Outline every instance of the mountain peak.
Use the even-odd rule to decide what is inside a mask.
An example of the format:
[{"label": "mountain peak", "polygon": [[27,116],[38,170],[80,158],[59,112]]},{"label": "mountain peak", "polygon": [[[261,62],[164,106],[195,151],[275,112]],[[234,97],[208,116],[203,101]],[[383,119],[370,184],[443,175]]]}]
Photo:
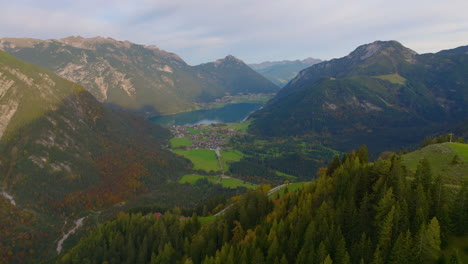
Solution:
[{"label": "mountain peak", "polygon": [[375,41],[369,44],[362,45],[357,48],[346,57],[349,58],[362,61],[372,57],[379,54],[392,55],[401,54],[406,61],[411,63],[414,62],[414,56],[418,54],[410,49],[405,47],[397,41],[393,40],[389,41]]},{"label": "mountain peak", "polygon": [[215,68],[216,67],[230,65],[245,65],[245,63],[241,60],[232,55],[227,55],[225,58],[216,60],[213,64]]}]

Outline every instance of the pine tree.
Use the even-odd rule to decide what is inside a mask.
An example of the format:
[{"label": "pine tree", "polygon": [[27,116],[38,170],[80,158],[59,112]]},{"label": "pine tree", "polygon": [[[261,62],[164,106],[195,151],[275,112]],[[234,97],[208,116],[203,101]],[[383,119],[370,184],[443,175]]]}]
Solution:
[{"label": "pine tree", "polygon": [[440,234],[440,226],[438,221],[436,217],[433,217],[427,226],[427,227],[425,231],[425,246],[423,250],[423,255],[428,259],[431,261],[435,261],[440,255],[441,251],[440,247],[441,243]]},{"label": "pine tree", "polygon": [[379,232],[379,238],[377,246],[380,250],[380,254],[382,259],[385,260],[388,252],[391,246],[392,233],[393,229],[393,225],[395,214],[395,206],[392,206],[391,210],[390,211],[380,225]]},{"label": "pine tree", "polygon": [[371,264],[383,264],[385,263],[382,256],[382,253],[379,247],[378,246],[376,250],[375,250]]},{"label": "pine tree", "polygon": [[368,162],[369,157],[368,154],[368,150],[366,145],[364,145],[360,147],[356,152],[357,157],[358,157],[361,164],[367,164]]},{"label": "pine tree", "polygon": [[341,166],[341,162],[340,158],[336,155],[333,159],[328,165],[326,174],[330,176],[332,175],[335,170]]},{"label": "pine tree", "polygon": [[425,158],[423,158],[418,164],[415,175],[415,184],[422,184],[424,188],[425,191],[429,190],[433,179],[432,178],[432,173],[429,161]]},{"label": "pine tree", "polygon": [[349,264],[351,263],[350,256],[347,250],[346,245],[344,238],[341,238],[338,243],[336,249],[336,251],[334,255],[335,262],[339,264]]},{"label": "pine tree", "polygon": [[333,264],[333,261],[331,257],[329,256],[331,255],[327,255],[325,259],[321,264]]}]

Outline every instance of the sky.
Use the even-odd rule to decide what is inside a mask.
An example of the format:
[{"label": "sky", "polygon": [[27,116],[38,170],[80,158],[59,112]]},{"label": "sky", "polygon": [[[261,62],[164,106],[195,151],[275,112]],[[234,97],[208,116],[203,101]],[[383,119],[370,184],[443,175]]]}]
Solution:
[{"label": "sky", "polygon": [[326,60],[347,55],[358,46],[378,40],[396,40],[419,53],[426,53],[468,45],[468,0],[278,0],[102,0],[0,0],[0,37],[26,37],[44,39],[60,38],[71,36],[93,37],[98,36],[109,37],[119,40],[127,40],[138,44],[155,45],[164,50],[178,54],[189,64],[194,65],[215,60],[231,54],[249,63],[256,63],[265,61],[302,59],[310,57]]}]

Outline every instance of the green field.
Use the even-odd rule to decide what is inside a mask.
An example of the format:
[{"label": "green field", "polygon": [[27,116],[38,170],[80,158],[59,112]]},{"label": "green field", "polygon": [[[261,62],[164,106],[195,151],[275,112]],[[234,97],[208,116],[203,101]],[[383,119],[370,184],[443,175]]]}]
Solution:
[{"label": "green field", "polygon": [[200,217],[198,218],[201,224],[208,224],[212,222],[216,219],[216,216],[203,216],[205,217]]},{"label": "green field", "polygon": [[216,171],[220,170],[217,157],[213,150],[203,149],[199,149],[183,150],[177,149],[172,152],[183,156],[190,160],[194,165],[194,170]]},{"label": "green field", "polygon": [[255,185],[248,183],[244,182],[241,180],[233,178],[223,178],[222,180],[221,178],[220,184],[225,188],[229,188],[234,189],[238,187],[245,187],[250,189],[254,189],[257,188],[257,185]]},{"label": "green field", "polygon": [[449,147],[453,150],[458,153],[459,157],[462,158],[463,161],[468,162],[468,144],[458,143],[446,143],[448,147]]},{"label": "green field", "polygon": [[280,176],[291,179],[297,179],[297,176],[292,175],[285,173],[275,170],[275,173]]},{"label": "green field", "polygon": [[406,81],[406,79],[398,74],[387,74],[389,75],[384,75],[376,76],[377,78],[388,81],[392,83],[401,85],[405,85]]},{"label": "green field", "polygon": [[[258,187],[256,185],[244,182],[241,180],[233,178],[224,178],[219,181],[219,184],[225,188],[229,188],[234,189],[238,187],[245,187],[250,189],[254,189]],[[184,184],[184,183],[195,184],[196,181],[206,178],[210,182],[216,184],[218,181],[218,177],[220,176],[208,176],[193,174],[187,174],[189,175],[185,175],[177,182]]]},{"label": "green field", "polygon": [[295,192],[303,188],[303,186],[308,182],[300,182],[296,183],[292,183],[288,185],[280,190],[278,192],[280,196],[284,195],[284,194],[287,188],[288,192]]},{"label": "green field", "polygon": [[[435,144],[427,146],[422,149],[406,154],[402,156],[402,163],[411,171],[415,171],[420,160],[425,158],[430,162],[432,171],[434,176],[441,175],[446,184],[461,185],[464,180],[468,180],[468,144],[456,143],[442,143],[440,144]],[[454,157],[458,155],[458,161],[454,162]]]},{"label": "green field", "polygon": [[243,122],[231,123],[227,124],[229,128],[240,131],[245,133],[246,132],[248,127],[251,123],[251,120]]},{"label": "green field", "polygon": [[241,160],[241,158],[245,155],[239,151],[235,150],[231,151],[225,150],[221,150],[221,157],[223,164],[224,170],[225,172],[229,171],[229,167],[231,163]]},{"label": "green field", "polygon": [[184,175],[178,182],[183,184],[186,183],[193,184],[197,181],[204,178],[207,178],[210,182],[215,183],[218,177],[219,176],[208,176],[193,174],[187,174],[189,175]]},{"label": "green field", "polygon": [[199,134],[203,131],[201,130],[199,130],[192,127],[187,127],[187,131],[188,130],[190,134]]},{"label": "green field", "polygon": [[192,145],[192,141],[187,137],[182,137],[184,138],[172,138],[170,139],[171,147],[173,148],[188,147]]}]

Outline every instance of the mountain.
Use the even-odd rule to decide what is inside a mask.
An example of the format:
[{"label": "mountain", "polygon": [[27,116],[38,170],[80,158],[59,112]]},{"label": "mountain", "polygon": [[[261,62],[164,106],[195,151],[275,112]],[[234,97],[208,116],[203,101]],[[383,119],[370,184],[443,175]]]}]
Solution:
[{"label": "mountain", "polygon": [[447,129],[466,120],[468,113],[468,55],[418,54],[395,41],[377,41],[370,44],[360,46],[346,57],[316,64],[304,70],[285,87],[262,109],[252,116],[254,119],[249,131],[262,136],[314,136],[328,146],[343,151],[354,149],[365,143],[373,154],[386,150],[405,147],[422,141],[424,137]]},{"label": "mountain", "polygon": [[[62,77],[78,83],[90,91],[99,101],[115,105],[129,110],[147,112],[148,115],[177,113],[195,108],[198,103],[204,103],[213,101],[226,95],[235,95],[241,93],[276,93],[279,88],[269,82],[260,75],[250,71],[247,65],[230,57],[224,60],[222,69],[229,74],[220,74],[220,69],[212,67],[216,72],[212,72],[203,66],[195,67],[187,65],[179,56],[159,49],[155,46],[147,46],[135,44],[128,41],[119,41],[109,38],[97,37],[93,38],[69,37],[68,38],[44,40],[32,39],[6,38],[0,39],[0,48],[14,56],[52,71]],[[245,87],[236,87],[236,83],[231,81],[240,79]],[[227,75],[237,77],[227,80],[221,78]]]},{"label": "mountain", "polygon": [[454,49],[443,50],[437,53],[437,54],[441,54],[445,55],[450,54],[468,54],[468,45],[466,46],[464,46],[458,47]]},{"label": "mountain", "polygon": [[209,76],[213,79],[212,83],[208,83],[206,84],[224,88],[224,92],[232,95],[242,93],[242,94],[255,93],[268,93],[277,92],[280,88],[253,70],[240,60],[231,55],[227,55],[224,59],[219,59],[214,62],[202,64],[194,67],[197,72],[203,75]]},{"label": "mountain", "polygon": [[[187,161],[164,149],[170,135],[168,130],[128,113],[117,112],[102,105],[88,92],[78,85],[39,67],[20,60],[0,50],[0,235],[0,263],[37,263],[54,253],[57,240],[65,230],[76,219],[97,211],[112,207],[120,203],[127,203],[143,195],[154,192],[172,180],[178,179],[189,167]],[[153,196],[162,199],[157,191]]]},{"label": "mountain", "polygon": [[371,163],[363,162],[368,157],[355,152],[347,154],[334,165],[322,171],[319,179],[303,184],[297,191],[297,185],[289,185],[279,192],[268,192],[268,187],[264,186],[239,197],[220,214],[207,217],[184,217],[175,211],[162,215],[154,212],[147,214],[126,214],[106,223],[83,239],[78,244],[59,259],[58,263],[70,264],[79,263],[201,263],[205,264],[224,263],[245,263],[252,264],[275,263],[334,263],[338,264],[381,263],[466,263],[468,253],[462,249],[466,246],[468,230],[467,205],[468,187],[456,188],[442,184],[439,178],[431,176],[430,164],[422,162],[415,173],[408,172],[402,164],[399,156],[393,155],[387,159],[379,159]]},{"label": "mountain", "polygon": [[249,64],[250,67],[271,81],[278,86],[283,87],[292,79],[302,70],[313,65],[321,62],[321,60],[312,58],[306,58],[308,59],[291,61],[287,60],[279,61],[270,61],[264,62],[257,64]]}]

